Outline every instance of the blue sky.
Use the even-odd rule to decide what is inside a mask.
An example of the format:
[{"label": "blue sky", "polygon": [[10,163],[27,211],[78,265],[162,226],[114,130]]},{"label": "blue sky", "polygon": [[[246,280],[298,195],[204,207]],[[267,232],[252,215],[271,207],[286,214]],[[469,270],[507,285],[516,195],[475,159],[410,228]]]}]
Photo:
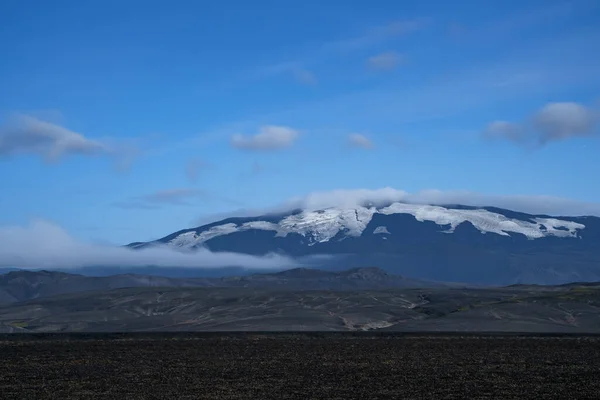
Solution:
[{"label": "blue sky", "polygon": [[598,118],[600,94],[600,3],[594,0],[554,1],[314,1],[137,1],[11,0],[0,3],[0,226],[24,225],[34,217],[52,221],[80,239],[117,243],[153,239],[193,224],[204,216],[242,208],[262,208],[314,192],[348,189],[392,187],[410,192],[462,190],[489,196],[553,196],[600,204]]}]

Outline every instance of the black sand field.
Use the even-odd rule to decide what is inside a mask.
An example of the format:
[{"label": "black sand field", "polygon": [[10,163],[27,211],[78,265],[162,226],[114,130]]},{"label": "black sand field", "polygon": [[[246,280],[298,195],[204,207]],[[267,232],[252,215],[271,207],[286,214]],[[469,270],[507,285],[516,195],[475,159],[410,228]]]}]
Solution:
[{"label": "black sand field", "polygon": [[300,399],[471,398],[534,399],[598,398],[600,391],[600,337],[566,336],[527,337],[515,336],[404,335],[400,334],[217,334],[147,335],[62,335],[31,336],[7,335],[0,337],[0,399],[76,398],[113,399]]}]

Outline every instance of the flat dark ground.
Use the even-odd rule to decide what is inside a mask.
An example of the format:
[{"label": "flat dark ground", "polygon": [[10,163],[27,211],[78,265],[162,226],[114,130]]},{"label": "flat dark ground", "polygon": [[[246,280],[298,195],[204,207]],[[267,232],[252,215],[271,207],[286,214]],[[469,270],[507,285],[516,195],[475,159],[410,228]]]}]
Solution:
[{"label": "flat dark ground", "polygon": [[300,399],[471,398],[532,399],[598,398],[600,391],[600,336],[548,336],[488,335],[342,334],[212,334],[147,335],[60,335],[54,336],[0,335],[0,399],[76,398],[137,399]]}]

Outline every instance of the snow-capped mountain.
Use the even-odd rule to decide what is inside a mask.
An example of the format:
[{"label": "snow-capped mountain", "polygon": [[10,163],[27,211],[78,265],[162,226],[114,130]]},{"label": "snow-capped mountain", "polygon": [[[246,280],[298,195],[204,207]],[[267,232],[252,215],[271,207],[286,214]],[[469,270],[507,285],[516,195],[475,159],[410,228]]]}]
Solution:
[{"label": "snow-capped mountain", "polygon": [[[348,237],[360,237],[376,214],[381,215],[404,214],[412,215],[419,222],[431,221],[440,226],[440,232],[451,233],[462,223],[469,223],[482,233],[492,233],[505,236],[513,234],[521,234],[532,240],[549,236],[578,238],[578,231],[583,230],[585,225],[578,222],[558,218],[536,217],[524,219],[510,218],[500,213],[481,209],[457,209],[435,206],[394,203],[392,205],[379,209],[372,207],[359,207],[351,209],[341,209],[335,208],[313,211],[303,211],[285,216],[276,221],[259,218],[245,222],[233,222],[223,221],[219,224],[191,229],[170,236],[159,241],[178,248],[195,248],[217,237],[245,231],[256,230],[270,231],[275,233],[275,237],[285,237],[289,234],[298,234],[305,238],[308,246],[329,241],[335,238],[342,240]],[[390,234],[386,226],[376,226],[372,234]],[[381,237],[387,240],[387,235]]]},{"label": "snow-capped mountain", "polygon": [[576,280],[600,279],[600,217],[553,217],[541,215],[532,215],[494,208],[479,208],[463,206],[436,206],[401,203],[392,203],[380,208],[369,205],[350,208],[330,208],[319,210],[298,210],[285,214],[260,216],[252,218],[231,218],[195,228],[179,231],[153,242],[129,244],[134,249],[160,244],[183,250],[192,250],[205,247],[213,251],[227,251],[254,254],[281,253],[296,257],[314,255],[341,255],[332,261],[341,267],[375,265],[397,273],[417,278],[502,284],[519,282],[538,283],[559,283]]}]

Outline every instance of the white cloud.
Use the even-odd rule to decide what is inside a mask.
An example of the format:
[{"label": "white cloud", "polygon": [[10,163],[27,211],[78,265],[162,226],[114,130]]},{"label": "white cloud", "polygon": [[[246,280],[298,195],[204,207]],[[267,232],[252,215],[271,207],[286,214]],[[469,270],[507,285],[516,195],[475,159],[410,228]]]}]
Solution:
[{"label": "white cloud", "polygon": [[[276,120],[318,120],[322,126],[340,124],[340,118],[345,125],[354,126],[364,124],[365,115],[383,125],[420,123],[476,113],[492,107],[498,107],[518,101],[525,93],[530,97],[547,97],[548,93],[563,91],[573,87],[599,84],[600,75],[593,73],[599,68],[596,61],[580,62],[569,59],[554,63],[539,61],[554,57],[548,54],[556,50],[556,44],[553,48],[542,46],[524,56],[518,54],[514,57],[505,58],[501,63],[493,63],[452,70],[442,76],[433,79],[424,84],[417,83],[408,87],[394,84],[367,90],[351,92],[279,109],[238,121],[239,125],[247,124],[253,126]],[[579,43],[580,38],[560,45],[566,51]],[[536,76],[534,80],[526,81],[513,77]],[[500,81],[513,83],[497,87],[493,86]]]},{"label": "white cloud", "polygon": [[[501,108],[508,104],[513,104],[525,95],[529,98],[548,98],[551,94],[571,90],[575,87],[589,87],[600,84],[599,59],[585,55],[593,53],[590,38],[599,38],[597,33],[590,35],[589,30],[579,29],[557,40],[542,40],[528,47],[515,47],[506,55],[478,63],[468,63],[447,69],[425,81],[417,80],[408,84],[392,83],[368,89],[343,92],[319,99],[302,102],[289,106],[284,103],[267,112],[254,114],[221,126],[202,136],[203,140],[216,140],[235,132],[276,121],[318,121],[319,126],[360,126],[365,124],[365,116],[383,126],[393,126],[433,121],[487,111],[491,108]],[[170,147],[168,151],[174,152],[192,143],[197,143],[195,138]],[[469,36],[484,40],[486,33],[478,30],[471,31]],[[500,35],[494,40],[506,40],[506,30],[493,28]],[[518,36],[519,29],[515,29],[510,35]],[[272,71],[286,67],[285,62]],[[311,66],[309,62],[304,62],[298,65]],[[559,11],[554,17],[564,17]]]},{"label": "white cloud", "polygon": [[563,140],[574,137],[589,136],[598,133],[598,127],[599,117],[598,112],[580,104],[572,102],[557,102],[547,104],[533,115],[528,122],[520,123],[513,123],[506,121],[497,121],[490,123],[483,133],[485,137],[505,139],[518,144],[542,146],[550,142]]},{"label": "white cloud", "polygon": [[250,209],[240,209],[230,212],[207,216],[200,219],[197,223],[204,224],[235,216],[246,217],[285,212],[295,209],[316,210],[331,207],[351,208],[368,203],[378,206],[393,202],[402,202],[420,204],[443,205],[462,205],[478,207],[495,207],[532,214],[542,214],[554,216],[581,216],[585,215],[600,216],[600,203],[585,202],[571,199],[552,196],[504,195],[485,194],[468,191],[443,191],[432,189],[411,193],[389,187],[377,189],[344,189],[311,193],[305,196],[292,198],[277,205],[270,207]]},{"label": "white cloud", "polygon": [[234,147],[247,150],[277,150],[289,147],[292,145],[299,135],[298,131],[288,127],[280,126],[262,126],[258,134],[252,135],[248,135],[236,134],[231,137],[231,145]]},{"label": "white cloud", "polygon": [[363,189],[344,189],[322,192],[314,192],[304,197],[293,198],[287,201],[291,206],[313,210],[315,209],[331,207],[352,207],[363,204],[367,202],[371,202],[375,204],[384,204],[388,202],[400,201],[406,197],[407,193],[401,190],[398,190],[388,187],[375,190]]},{"label": "white cloud", "polygon": [[164,248],[156,248],[140,250],[133,250],[123,247],[83,243],[76,240],[60,227],[49,222],[37,220],[32,222],[29,226],[10,226],[0,227],[0,267],[35,268],[70,268],[94,266],[142,267],[146,266],[214,268],[230,266],[253,268],[284,268],[296,266],[290,259],[276,255],[270,255],[259,257],[233,253],[212,253],[207,250],[199,250],[193,253],[186,253]]},{"label": "white cloud", "polygon": [[0,157],[6,157],[27,154],[32,154],[42,157],[47,164],[57,162],[65,157],[73,155],[95,156],[102,155],[114,158],[118,169],[127,169],[133,158],[138,152],[137,147],[114,142],[93,140],[83,135],[56,124],[25,115],[18,115],[6,125],[0,128]]},{"label": "white cloud", "polygon": [[598,122],[598,117],[597,113],[590,109],[577,103],[569,102],[563,102],[561,103],[550,103],[543,107],[533,118],[533,124],[539,135],[540,142],[545,143],[549,141],[558,140],[576,136],[586,136],[592,134]]},{"label": "white cloud", "polygon": [[34,154],[42,156],[48,162],[55,162],[64,156],[76,154],[85,155],[94,155],[111,152],[109,148],[100,142],[86,138],[81,134],[52,123],[42,121],[33,117],[23,115],[16,117],[12,123],[0,129],[0,155]]},{"label": "white cloud", "polygon": [[403,62],[403,58],[399,53],[392,51],[388,51],[368,58],[367,62],[367,66],[372,69],[379,70],[390,70],[394,69]]},{"label": "white cloud", "polygon": [[361,204],[368,202],[379,204],[396,201],[421,204],[446,205],[457,204],[471,206],[491,206],[529,213],[538,214],[563,215],[600,215],[600,203],[588,203],[570,199],[548,196],[500,195],[490,195],[467,191],[443,191],[432,189],[411,193],[389,187],[378,189],[338,190],[327,192],[321,192],[313,193],[305,197],[292,200],[299,206],[311,209],[339,205],[348,206]]},{"label": "white cloud", "polygon": [[370,139],[363,135],[359,134],[350,134],[348,137],[348,141],[351,146],[356,148],[369,149],[373,148],[374,146],[373,142]]}]

